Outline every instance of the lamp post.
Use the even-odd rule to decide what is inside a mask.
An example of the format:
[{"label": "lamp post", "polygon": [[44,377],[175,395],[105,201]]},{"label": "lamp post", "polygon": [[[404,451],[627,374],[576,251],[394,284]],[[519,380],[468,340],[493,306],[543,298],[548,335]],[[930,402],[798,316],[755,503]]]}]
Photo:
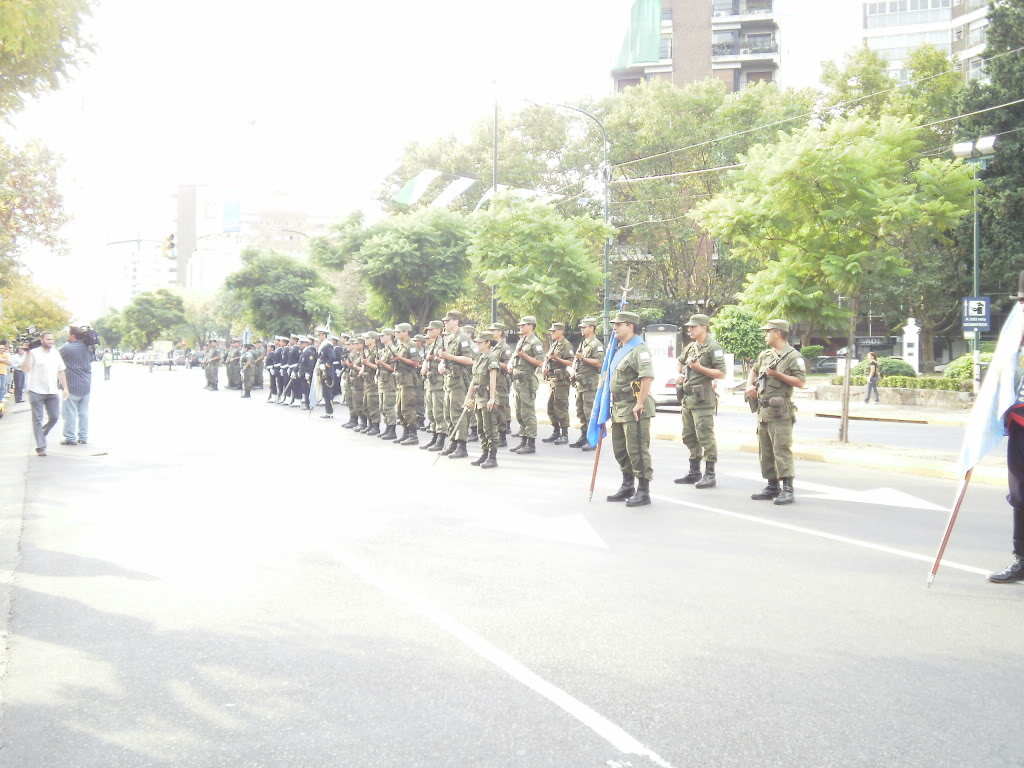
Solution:
[{"label": "lamp post", "polygon": [[[979,251],[980,247],[980,218],[978,206],[978,194],[977,175],[979,166],[983,169],[987,168],[991,156],[995,154],[997,137],[988,136],[976,140],[954,144],[952,151],[955,157],[964,159],[973,166],[975,184],[973,194],[974,201],[973,228],[973,296],[979,296],[980,282]],[[980,378],[980,331],[975,329],[972,340],[973,366],[973,378],[976,391]]]},{"label": "lamp post", "polygon": [[[609,164],[609,154],[610,144],[606,130],[601,120],[591,113],[580,108],[564,104],[551,104],[553,106],[577,112],[593,120],[602,132],[603,140],[603,161],[601,169],[601,173],[604,189],[603,211],[606,228],[610,223],[610,185],[612,174]],[[611,237],[609,236],[605,238],[604,250],[603,330],[606,341],[609,337],[609,270]]]}]

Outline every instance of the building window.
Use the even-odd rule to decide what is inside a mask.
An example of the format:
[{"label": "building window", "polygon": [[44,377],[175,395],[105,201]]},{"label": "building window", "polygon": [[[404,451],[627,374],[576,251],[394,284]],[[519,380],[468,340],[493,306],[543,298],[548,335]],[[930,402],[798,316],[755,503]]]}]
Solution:
[{"label": "building window", "polygon": [[969,63],[967,76],[968,80],[973,81],[980,80],[985,77],[984,66],[984,61],[982,57],[973,57]]},{"label": "building window", "polygon": [[662,60],[667,60],[672,59],[672,36],[663,36],[660,40],[659,58]]},{"label": "building window", "polygon": [[987,40],[987,20],[981,20],[970,24],[968,36],[968,45],[972,47],[986,44]]},{"label": "building window", "polygon": [[673,17],[672,14],[672,7],[662,7],[661,12],[661,21],[671,21]]}]

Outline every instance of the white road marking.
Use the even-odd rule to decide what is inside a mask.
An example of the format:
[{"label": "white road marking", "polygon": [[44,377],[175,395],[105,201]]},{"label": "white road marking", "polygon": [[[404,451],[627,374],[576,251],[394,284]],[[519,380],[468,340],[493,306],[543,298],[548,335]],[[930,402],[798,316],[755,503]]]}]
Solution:
[{"label": "white road marking", "polygon": [[511,677],[551,702],[589,728],[623,754],[645,757],[660,768],[672,768],[670,763],[648,748],[618,726],[560,688],[544,679],[426,600],[374,572],[358,560],[340,551],[334,551],[335,558],[365,582],[395,598],[458,640],[470,650],[496,666]]},{"label": "white road marking", "polygon": [[[759,524],[812,536],[923,562],[931,565],[934,561],[934,556],[923,555],[906,550],[834,534],[765,518],[730,511],[706,505],[693,503],[666,496],[652,494],[650,498],[666,502]],[[986,576],[992,571],[966,565],[943,559],[942,566],[978,575]]]}]

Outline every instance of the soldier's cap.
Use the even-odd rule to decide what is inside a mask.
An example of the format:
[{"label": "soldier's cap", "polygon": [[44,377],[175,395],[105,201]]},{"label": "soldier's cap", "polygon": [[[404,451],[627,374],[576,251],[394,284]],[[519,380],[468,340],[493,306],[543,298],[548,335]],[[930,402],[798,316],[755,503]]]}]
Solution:
[{"label": "soldier's cap", "polygon": [[694,314],[685,325],[689,327],[696,326],[709,326],[710,322],[710,318],[704,314]]},{"label": "soldier's cap", "polygon": [[766,324],[761,327],[761,330],[778,330],[784,333],[788,333],[790,329],[790,325],[789,322],[783,319],[773,319],[766,322]]},{"label": "soldier's cap", "polygon": [[308,336],[301,336],[299,339],[300,343],[311,343],[312,339]]},{"label": "soldier's cap", "polygon": [[336,335],[331,335],[327,338],[332,341],[340,341],[340,337]]},{"label": "soldier's cap", "polygon": [[474,339],[475,342],[492,342],[496,340],[495,334],[490,331],[486,330],[481,330]]},{"label": "soldier's cap", "polygon": [[370,330],[363,334],[364,338],[368,339],[373,337],[374,339],[379,338],[380,334],[378,332]]},{"label": "soldier's cap", "polygon": [[342,339],[343,339],[347,341],[351,339],[351,334],[344,332],[343,332],[339,335],[341,340]]},{"label": "soldier's cap", "polygon": [[292,339],[298,339],[301,337],[297,334],[291,334],[290,337]]},{"label": "soldier's cap", "polygon": [[316,333],[321,333],[328,334],[330,330],[325,327],[321,326],[316,329]]},{"label": "soldier's cap", "polygon": [[251,343],[247,343],[243,346],[248,349],[252,349],[254,346],[255,345]]},{"label": "soldier's cap", "polygon": [[416,335],[412,337],[414,341],[421,342],[426,341],[427,337],[422,334],[416,334]]},{"label": "soldier's cap", "polygon": [[476,330],[476,327],[472,325],[464,325],[463,328],[464,332],[472,337]]},{"label": "soldier's cap", "polygon": [[551,326],[548,330],[548,332],[557,331],[565,331],[565,324],[560,322],[553,322]]},{"label": "soldier's cap", "polygon": [[495,322],[488,326],[487,330],[501,332],[505,332],[506,328],[504,324],[499,322]]},{"label": "soldier's cap", "polygon": [[596,318],[590,317],[581,319],[577,327],[593,326],[596,327],[598,322]]},{"label": "soldier's cap", "polygon": [[635,313],[626,311],[619,311],[612,320],[612,324],[631,323],[639,326],[641,322],[639,315]]},{"label": "soldier's cap", "polygon": [[464,319],[463,315],[460,311],[451,310],[446,313],[443,319],[444,321],[452,320],[456,320],[460,322]]},{"label": "soldier's cap", "polygon": [[288,337],[279,335],[278,335],[273,338],[278,341],[288,341]]},{"label": "soldier's cap", "polygon": [[365,338],[360,335],[355,335],[350,339],[350,343],[357,344],[361,344],[365,342]]},{"label": "soldier's cap", "polygon": [[523,316],[517,324],[519,326],[527,325],[528,324],[536,326],[537,321],[536,317],[532,316]]},{"label": "soldier's cap", "polygon": [[432,320],[425,326],[424,330],[431,329],[444,330],[444,325],[441,320]]},{"label": "soldier's cap", "polygon": [[408,323],[400,323],[395,326],[396,332],[404,331],[411,332],[413,327]]},{"label": "soldier's cap", "polygon": [[391,336],[395,336],[395,330],[390,328],[382,328],[379,332],[382,337],[386,335]]}]

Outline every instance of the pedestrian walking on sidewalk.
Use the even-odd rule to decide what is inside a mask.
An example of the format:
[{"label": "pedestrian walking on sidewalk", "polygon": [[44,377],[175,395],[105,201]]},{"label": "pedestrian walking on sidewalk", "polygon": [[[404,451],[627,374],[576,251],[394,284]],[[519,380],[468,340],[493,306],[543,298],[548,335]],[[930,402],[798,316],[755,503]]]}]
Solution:
[{"label": "pedestrian walking on sidewalk", "polygon": [[790,327],[786,320],[775,319],[762,326],[769,349],[761,353],[749,374],[745,396],[757,411],[758,423],[759,456],[762,474],[768,485],[761,491],[752,495],[753,500],[772,500],[779,505],[793,503],[795,499],[793,485],[795,469],[792,451],[792,438],[796,408],[792,401],[793,388],[803,388],[806,381],[805,359],[786,341]]},{"label": "pedestrian walking on sidewalk", "polygon": [[85,342],[83,329],[73,326],[69,330],[69,341],[61,347],[59,351],[65,365],[67,382],[66,393],[63,403],[63,438],[61,445],[85,445],[88,439],[89,417],[89,401],[91,389],[91,365],[95,357]]},{"label": "pedestrian walking on sidewalk", "polygon": [[[65,372],[65,363],[59,351],[54,348],[54,338],[52,333],[44,331],[39,340],[39,346],[26,352],[20,368],[26,375],[37,455],[46,456],[46,437],[58,421],[60,393],[62,389],[64,398],[68,397],[68,383]],[[43,421],[44,411],[47,418],[45,425]]]},{"label": "pedestrian walking on sidewalk", "polygon": [[[676,484],[694,484],[697,489],[713,488],[716,484],[715,468],[717,460],[717,448],[714,423],[718,400],[713,381],[724,378],[726,369],[724,351],[721,346],[709,333],[710,318],[703,314],[694,314],[687,323],[687,332],[691,342],[677,359],[679,370],[677,385],[682,388],[683,396],[681,405],[682,427],[682,440],[689,451],[689,469],[688,474],[675,480]],[[701,473],[701,458],[705,460],[705,472]]]},{"label": "pedestrian walking on sidewalk", "polygon": [[865,400],[866,405],[870,400],[872,392],[874,392],[875,403],[879,404],[879,394],[878,385],[880,378],[880,371],[876,352],[873,351],[869,353],[869,361],[867,383],[867,390]]},{"label": "pedestrian walking on sidewalk", "polygon": [[106,349],[103,354],[102,358],[102,362],[104,373],[104,380],[109,382],[113,360],[113,357],[110,349]]}]

